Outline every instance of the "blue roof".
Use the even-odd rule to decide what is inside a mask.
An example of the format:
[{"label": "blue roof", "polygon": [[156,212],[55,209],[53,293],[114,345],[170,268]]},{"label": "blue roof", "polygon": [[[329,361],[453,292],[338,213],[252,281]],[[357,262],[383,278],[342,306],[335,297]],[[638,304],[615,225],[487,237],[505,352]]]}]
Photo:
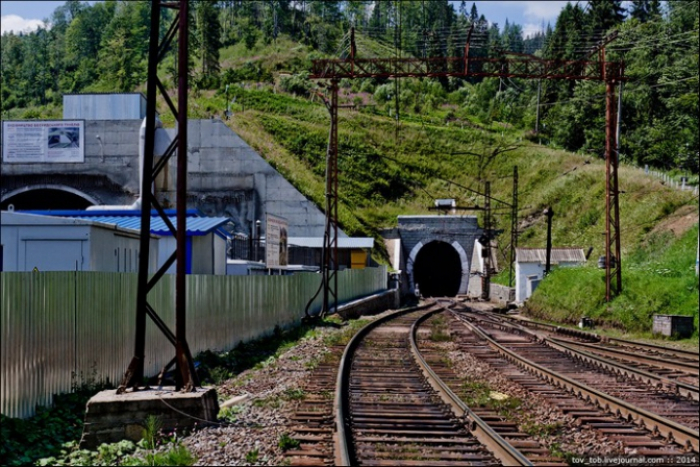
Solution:
[{"label": "blue roof", "polygon": [[[60,217],[66,217],[84,219],[109,224],[113,224],[125,228],[140,230],[140,210],[108,211],[100,211],[63,210],[59,211],[22,211],[31,214],[36,214]],[[187,236],[203,236],[217,229],[217,234],[224,236],[226,235],[218,228],[230,221],[226,217],[201,217],[198,210],[187,210],[186,231]],[[172,233],[164,221],[156,212],[152,210],[151,221],[151,233],[163,236],[172,236]],[[175,210],[166,210],[169,219],[174,227],[177,223]]]}]

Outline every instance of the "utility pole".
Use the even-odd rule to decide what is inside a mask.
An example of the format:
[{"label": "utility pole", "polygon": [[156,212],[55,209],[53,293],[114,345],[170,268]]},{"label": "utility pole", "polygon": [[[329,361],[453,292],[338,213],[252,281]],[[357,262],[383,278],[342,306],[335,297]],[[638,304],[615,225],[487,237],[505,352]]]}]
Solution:
[{"label": "utility pole", "polygon": [[606,275],[606,302],[610,302],[614,296],[619,294],[622,290],[620,229],[619,206],[618,158],[617,151],[617,121],[615,99],[615,85],[619,80],[619,76],[606,77],[606,195],[606,229],[605,233],[606,247],[605,261]]},{"label": "utility pole", "polygon": [[491,223],[491,212],[490,181],[485,181],[484,200],[484,232],[482,236],[482,254],[484,269],[482,277],[482,293],[481,298],[485,300],[490,300],[490,285],[491,263],[491,232],[492,228]]},{"label": "utility pole", "polygon": [[329,313],[331,309],[331,300],[333,300],[334,307],[337,311],[338,293],[338,278],[337,274],[338,264],[338,136],[337,128],[338,124],[338,96],[339,80],[333,79],[330,86],[331,90],[331,102],[327,104],[331,120],[326,161],[326,200],[324,242],[322,271],[323,279],[323,306],[321,312],[322,317]]},{"label": "utility pole", "polygon": [[549,275],[551,268],[551,261],[552,239],[552,218],[554,214],[553,208],[549,207],[543,212],[547,217],[547,229],[546,258],[546,262],[544,276]]},{"label": "utility pole", "polygon": [[511,240],[510,259],[509,282],[509,287],[513,287],[514,271],[515,258],[518,239],[518,167],[514,165],[513,172],[513,196],[511,210]]},{"label": "utility pole", "polygon": [[621,138],[621,130],[622,98],[623,86],[624,82],[620,81],[619,86],[618,104],[617,111],[617,120],[616,143],[616,149],[615,153],[616,153],[617,164],[619,165],[620,156]]},{"label": "utility pole", "polygon": [[535,133],[539,133],[540,113],[540,109],[541,87],[541,80],[538,80],[537,102],[536,114]]}]

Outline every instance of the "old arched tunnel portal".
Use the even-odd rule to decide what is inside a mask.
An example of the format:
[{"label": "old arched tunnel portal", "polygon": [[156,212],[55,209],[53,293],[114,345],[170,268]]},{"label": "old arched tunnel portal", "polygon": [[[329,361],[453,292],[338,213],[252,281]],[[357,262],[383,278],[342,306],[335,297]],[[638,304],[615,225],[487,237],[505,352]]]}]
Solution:
[{"label": "old arched tunnel portal", "polygon": [[467,294],[470,276],[470,266],[474,248],[474,243],[481,233],[475,216],[442,215],[440,216],[399,216],[397,232],[400,245],[401,256],[397,269],[402,270],[402,293],[414,294],[417,282],[422,296],[451,296]]}]

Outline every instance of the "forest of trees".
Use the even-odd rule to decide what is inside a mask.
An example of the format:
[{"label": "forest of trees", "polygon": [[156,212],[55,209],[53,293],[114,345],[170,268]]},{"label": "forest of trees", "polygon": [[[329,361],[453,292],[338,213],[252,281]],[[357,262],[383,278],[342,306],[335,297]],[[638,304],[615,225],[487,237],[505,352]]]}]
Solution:
[{"label": "forest of trees", "polygon": [[[333,57],[347,53],[348,29],[355,26],[358,36],[378,43],[392,56],[441,57],[462,55],[469,28],[473,26],[471,55],[497,57],[508,51],[555,59],[583,59],[613,30],[619,35],[606,49],[608,60],[624,60],[629,81],[623,90],[621,159],[634,164],[698,172],[698,3],[694,1],[636,0],[624,3],[619,0],[593,0],[566,5],[555,24],[544,25],[537,34],[524,39],[522,26],[508,21],[501,25],[490,22],[471,2],[440,0],[367,1],[295,0],[192,0],[190,55],[192,59],[192,84],[199,89],[218,89],[237,81],[274,80],[276,70],[265,69],[265,59],[250,74],[241,69],[221,69],[220,50],[241,45],[251,51],[285,38],[308,47],[309,55]],[[88,92],[131,92],[145,82],[150,21],[150,2],[109,0],[89,4],[76,0],[67,0],[35,32],[1,35],[1,109],[4,118],[17,115],[17,110],[60,105],[64,93]],[[594,82],[450,79],[406,82],[401,98],[407,113],[424,113],[449,104],[483,122],[497,121],[529,130],[534,129],[539,109],[539,141],[601,157],[604,144],[604,84]],[[386,81],[376,81],[352,85],[379,96],[388,89]],[[291,63],[284,69],[303,81],[309,61]],[[172,84],[177,75],[172,55],[162,65]],[[23,118],[41,118],[40,110],[24,113]]]}]

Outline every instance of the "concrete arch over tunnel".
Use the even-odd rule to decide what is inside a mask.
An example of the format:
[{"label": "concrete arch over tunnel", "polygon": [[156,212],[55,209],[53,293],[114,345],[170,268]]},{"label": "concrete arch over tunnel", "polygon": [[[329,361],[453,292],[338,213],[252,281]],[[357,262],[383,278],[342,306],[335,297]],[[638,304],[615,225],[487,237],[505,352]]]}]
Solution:
[{"label": "concrete arch over tunnel", "polygon": [[469,263],[467,254],[462,245],[455,241],[450,243],[437,239],[433,239],[426,241],[420,241],[411,251],[407,266],[411,288],[413,291],[418,283],[421,294],[426,297],[435,296],[453,296],[466,293],[468,284]]},{"label": "concrete arch over tunnel", "polygon": [[62,185],[41,185],[37,186],[26,187],[12,191],[4,195],[0,201],[0,208],[6,211],[11,204],[17,210],[66,210],[85,209],[90,206],[100,204],[96,199],[74,188]]}]

